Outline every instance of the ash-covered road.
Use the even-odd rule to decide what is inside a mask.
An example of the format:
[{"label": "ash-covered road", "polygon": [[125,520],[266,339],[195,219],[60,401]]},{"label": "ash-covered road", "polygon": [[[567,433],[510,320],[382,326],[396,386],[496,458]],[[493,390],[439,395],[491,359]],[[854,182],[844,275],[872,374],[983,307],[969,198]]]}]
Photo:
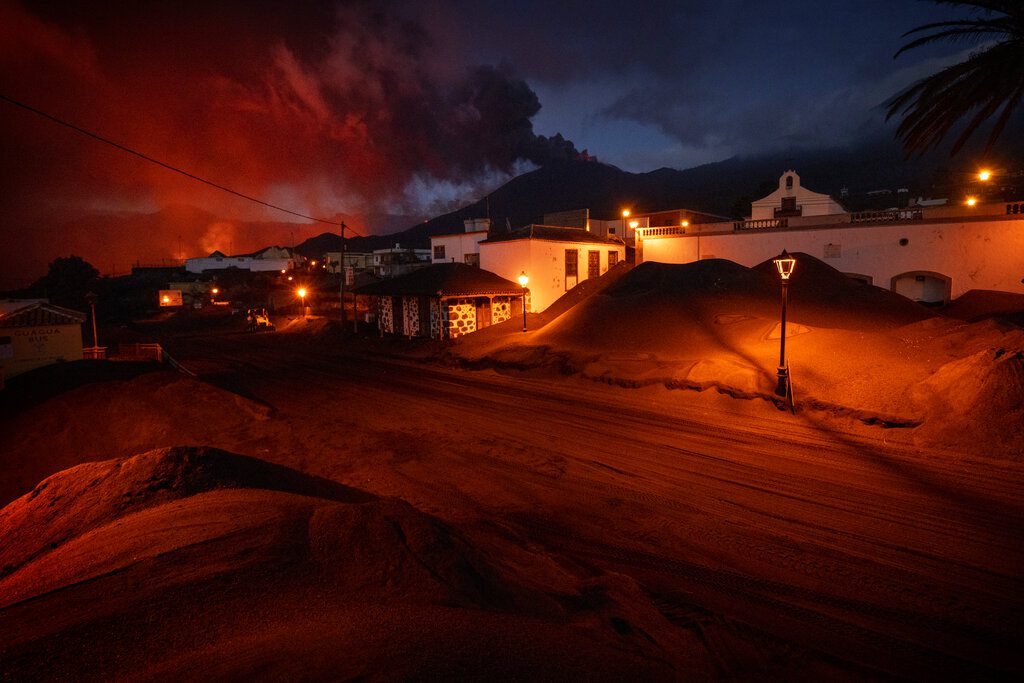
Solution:
[{"label": "ash-covered road", "polygon": [[799,676],[902,677],[921,680],[1003,677],[1024,674],[1024,504],[1024,463],[987,459],[984,454],[931,453],[885,443],[884,430],[833,431],[818,415],[778,413],[769,406],[656,388],[630,390],[570,379],[466,371],[329,349],[321,342],[271,335],[180,340],[170,346],[179,359],[207,378],[272,407],[271,416],[244,436],[246,451],[377,493],[399,497],[456,525],[485,548],[493,537],[548,555],[571,572],[617,572],[636,580],[670,622],[700,635],[721,677]]}]

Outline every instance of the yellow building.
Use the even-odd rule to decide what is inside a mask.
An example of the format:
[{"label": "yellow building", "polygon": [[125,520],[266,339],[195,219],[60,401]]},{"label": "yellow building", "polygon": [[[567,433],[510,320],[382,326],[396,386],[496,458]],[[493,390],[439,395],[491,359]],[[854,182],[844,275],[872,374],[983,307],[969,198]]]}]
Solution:
[{"label": "yellow building", "polygon": [[81,360],[83,356],[82,332],[81,326],[87,317],[82,313],[37,300],[0,302],[0,378],[7,379],[39,367],[62,361]]}]

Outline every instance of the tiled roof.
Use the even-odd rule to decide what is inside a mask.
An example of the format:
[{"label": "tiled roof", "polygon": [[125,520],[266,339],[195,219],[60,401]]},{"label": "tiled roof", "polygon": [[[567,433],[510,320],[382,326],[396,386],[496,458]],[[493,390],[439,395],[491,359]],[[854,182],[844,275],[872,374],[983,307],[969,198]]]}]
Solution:
[{"label": "tiled roof", "polygon": [[602,244],[623,246],[623,242],[614,238],[603,238],[579,228],[571,228],[537,225],[532,225],[507,233],[493,235],[480,243],[484,244],[527,239],[535,239],[551,241]]},{"label": "tiled roof", "polygon": [[51,325],[61,325],[80,324],[84,322],[86,318],[85,314],[69,309],[47,303],[33,302],[23,307],[4,313],[0,313],[0,328],[27,327],[33,327]]},{"label": "tiled roof", "polygon": [[356,288],[354,293],[374,295],[413,296],[465,296],[488,295],[518,295],[523,292],[520,286],[493,273],[476,267],[458,263],[444,263],[425,267],[401,276]]}]

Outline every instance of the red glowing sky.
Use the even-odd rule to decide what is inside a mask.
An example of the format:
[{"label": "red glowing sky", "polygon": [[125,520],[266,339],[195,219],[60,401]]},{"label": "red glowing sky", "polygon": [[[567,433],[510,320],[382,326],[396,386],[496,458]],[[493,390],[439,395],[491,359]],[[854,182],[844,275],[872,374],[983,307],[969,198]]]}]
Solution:
[{"label": "red glowing sky", "polygon": [[[508,173],[520,159],[538,160],[537,141],[530,120],[540,106],[530,87],[503,68],[466,68],[449,48],[432,40],[420,24],[379,9],[372,3],[313,3],[291,12],[285,3],[104,3],[55,9],[53,3],[30,6],[4,0],[0,5],[0,92],[160,160],[239,191],[313,216],[344,220],[364,232],[380,229],[361,220],[366,213],[389,213],[425,217],[427,209],[413,189],[434,183],[453,187]],[[5,160],[3,209],[7,248],[0,288],[45,271],[46,261],[73,252],[93,261],[103,272],[127,269],[131,263],[200,254],[216,248],[240,252],[275,243],[289,244],[330,229],[249,203],[95,141],[6,103],[1,103],[4,125],[0,150]]]}]

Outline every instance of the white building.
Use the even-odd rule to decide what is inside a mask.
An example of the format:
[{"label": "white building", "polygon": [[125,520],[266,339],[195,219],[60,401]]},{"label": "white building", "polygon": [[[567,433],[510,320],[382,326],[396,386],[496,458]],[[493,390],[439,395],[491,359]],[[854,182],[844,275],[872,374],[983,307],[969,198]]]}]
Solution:
[{"label": "white building", "polygon": [[480,267],[516,283],[521,273],[529,277],[530,303],[530,312],[541,312],[568,291],[584,280],[599,277],[616,264],[625,260],[625,245],[620,239],[597,237],[583,229],[535,225],[501,235],[493,235],[480,242]]},{"label": "white building", "polygon": [[752,203],[751,220],[765,220],[801,216],[816,216],[837,215],[847,213],[844,207],[825,194],[814,192],[802,187],[799,176],[794,170],[788,170],[780,176],[778,189],[765,197]]},{"label": "white building", "polygon": [[297,266],[299,258],[288,247],[266,247],[256,253],[233,256],[228,256],[219,251],[215,251],[206,257],[186,259],[185,265],[187,272],[200,273],[210,270],[233,268],[258,272],[289,270]]},{"label": "white building", "polygon": [[[857,213],[833,213],[834,207],[817,204],[826,213],[758,219],[756,211],[748,221],[701,224],[684,228],[655,227],[638,231],[636,262],[686,263],[703,259],[724,258],[750,267],[778,255],[783,249],[810,254],[849,275],[922,302],[942,304],[974,288],[1024,293],[1024,202],[975,205],[952,205]],[[776,192],[753,205],[772,205],[783,196]]]},{"label": "white building", "polygon": [[372,263],[371,268],[374,275],[380,278],[390,278],[406,274],[420,268],[430,265],[430,250],[424,249],[402,248],[398,243],[392,248],[380,249],[372,251]]},{"label": "white building", "polygon": [[469,265],[479,266],[479,243],[487,238],[490,225],[489,219],[469,219],[464,222],[464,232],[432,236],[431,243],[432,263],[463,263]]}]

